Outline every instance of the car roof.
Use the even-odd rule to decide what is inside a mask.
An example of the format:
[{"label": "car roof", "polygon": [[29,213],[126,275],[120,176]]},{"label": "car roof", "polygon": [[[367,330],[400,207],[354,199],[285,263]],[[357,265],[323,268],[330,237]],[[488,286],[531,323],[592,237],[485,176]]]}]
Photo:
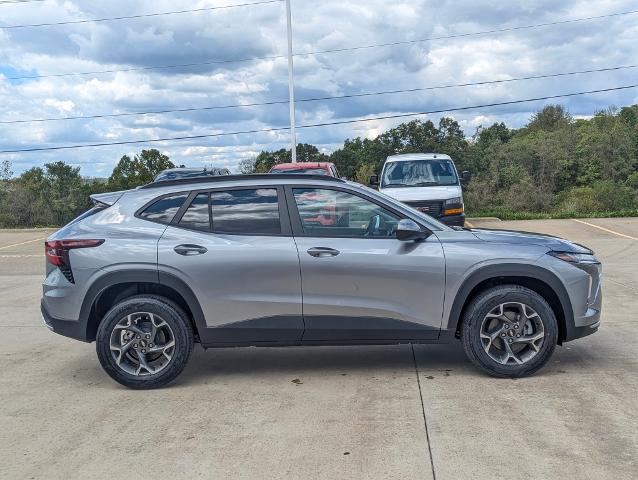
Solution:
[{"label": "car roof", "polygon": [[273,166],[271,170],[283,170],[294,169],[325,168],[333,165],[332,162],[298,162],[296,163],[283,163]]},{"label": "car roof", "polygon": [[402,161],[423,160],[429,160],[440,159],[451,160],[451,157],[445,154],[435,153],[410,153],[406,154],[402,154],[392,155],[387,157],[386,162],[398,162]]},{"label": "car roof", "polygon": [[228,175],[204,177],[182,178],[170,180],[157,181],[140,187],[138,190],[154,189],[168,187],[178,187],[183,185],[187,185],[189,189],[205,188],[219,184],[227,184],[239,186],[247,185],[248,186],[258,184],[260,185],[267,184],[298,183],[310,181],[315,182],[347,183],[340,178],[323,175],[299,174],[292,175],[288,174],[265,173],[263,174]]}]

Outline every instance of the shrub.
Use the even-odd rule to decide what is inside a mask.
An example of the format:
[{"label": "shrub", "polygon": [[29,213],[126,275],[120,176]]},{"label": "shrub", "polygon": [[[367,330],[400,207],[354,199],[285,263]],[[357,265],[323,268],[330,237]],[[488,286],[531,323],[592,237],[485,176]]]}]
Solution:
[{"label": "shrub", "polygon": [[557,211],[561,213],[587,214],[597,212],[605,212],[627,210],[636,208],[636,200],[634,192],[629,187],[609,181],[601,181],[595,183],[590,186],[573,188],[561,195]]}]

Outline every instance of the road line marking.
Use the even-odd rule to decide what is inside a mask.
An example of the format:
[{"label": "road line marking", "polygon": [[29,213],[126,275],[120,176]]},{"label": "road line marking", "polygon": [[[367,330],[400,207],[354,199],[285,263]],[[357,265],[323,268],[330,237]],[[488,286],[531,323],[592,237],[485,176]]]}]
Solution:
[{"label": "road line marking", "polygon": [[465,223],[468,227],[472,228],[475,228],[475,226],[470,222],[466,220],[465,219]]},{"label": "road line marking", "polygon": [[8,249],[9,248],[22,245],[39,241],[44,240],[48,237],[42,237],[40,238],[39,238],[27,241],[9,245],[4,246],[0,247],[0,250]]},{"label": "road line marking", "polygon": [[587,222],[577,219],[572,219],[573,221],[587,225],[591,227],[599,229],[616,235],[619,236],[633,240],[638,241],[638,238],[611,230],[604,227]]},{"label": "road line marking", "polygon": [[43,255],[41,254],[2,254],[1,256],[0,254],[0,258],[19,258],[38,257],[43,257]]}]

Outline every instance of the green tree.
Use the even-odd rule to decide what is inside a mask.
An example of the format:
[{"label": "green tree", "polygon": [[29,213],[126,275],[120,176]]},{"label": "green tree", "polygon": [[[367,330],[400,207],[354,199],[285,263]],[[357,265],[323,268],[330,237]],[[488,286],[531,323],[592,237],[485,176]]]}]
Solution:
[{"label": "green tree", "polygon": [[[292,153],[290,149],[278,149],[280,150],[270,152],[268,151],[262,151],[255,159],[252,173],[267,173],[275,165],[283,163],[290,163],[292,160]],[[323,162],[328,161],[328,156],[320,152],[316,146],[309,144],[299,143],[296,148],[297,162]]]},{"label": "green tree", "polygon": [[128,155],[122,156],[109,178],[108,183],[110,189],[117,190],[124,190],[129,189],[152,182],[155,176],[163,170],[176,167],[166,155],[162,154],[156,149],[143,150],[139,156],[136,154],[132,160]]},{"label": "green tree", "polygon": [[638,164],[638,134],[624,118],[610,110],[597,113],[590,121],[580,123],[578,130],[578,140],[576,148],[576,154],[580,162],[577,183],[581,185],[588,185],[598,180],[612,180],[618,182],[624,181],[635,171]]},{"label": "green tree", "polygon": [[12,166],[10,161],[5,159],[0,164],[0,181],[6,181],[10,180],[13,176]]}]

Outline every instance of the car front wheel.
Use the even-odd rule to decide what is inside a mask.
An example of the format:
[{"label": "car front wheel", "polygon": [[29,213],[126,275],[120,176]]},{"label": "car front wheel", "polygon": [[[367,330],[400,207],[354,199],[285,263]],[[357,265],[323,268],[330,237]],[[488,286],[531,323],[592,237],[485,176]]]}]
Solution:
[{"label": "car front wheel", "polygon": [[182,309],[163,297],[144,295],[129,298],[115,305],[104,317],[97,332],[96,349],[99,360],[103,368],[114,380],[127,387],[137,389],[148,389],[161,387],[172,381],[184,368],[192,352],[194,342],[192,326]]},{"label": "car front wheel", "polygon": [[520,377],[532,374],[544,366],[552,355],[558,339],[558,327],[555,315],[551,307],[541,295],[525,287],[514,285],[499,285],[481,292],[466,308],[461,329],[461,337],[464,349],[469,359],[484,372],[497,377]]}]

